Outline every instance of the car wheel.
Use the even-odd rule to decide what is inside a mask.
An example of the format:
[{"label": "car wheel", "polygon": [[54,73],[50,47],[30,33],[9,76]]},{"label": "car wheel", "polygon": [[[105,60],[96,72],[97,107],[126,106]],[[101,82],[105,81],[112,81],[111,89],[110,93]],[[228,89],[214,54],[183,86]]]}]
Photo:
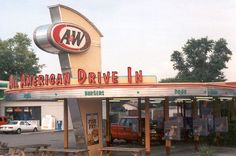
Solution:
[{"label": "car wheel", "polygon": [[35,129],[34,127],[33,132],[37,132],[38,131],[36,127]]},{"label": "car wheel", "polygon": [[21,134],[21,129],[19,127],[16,131],[17,134]]}]

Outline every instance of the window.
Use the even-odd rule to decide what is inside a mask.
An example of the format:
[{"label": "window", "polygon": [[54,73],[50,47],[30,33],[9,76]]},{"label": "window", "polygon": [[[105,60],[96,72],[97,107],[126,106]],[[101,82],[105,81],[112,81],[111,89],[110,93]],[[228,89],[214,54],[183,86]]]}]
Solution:
[{"label": "window", "polygon": [[131,127],[133,123],[132,124],[132,119],[127,119],[125,126]]},{"label": "window", "polygon": [[10,124],[15,125],[17,124],[17,121],[10,121],[9,125]]},{"label": "window", "polygon": [[125,120],[124,118],[120,120],[120,125],[125,125],[126,118]]}]

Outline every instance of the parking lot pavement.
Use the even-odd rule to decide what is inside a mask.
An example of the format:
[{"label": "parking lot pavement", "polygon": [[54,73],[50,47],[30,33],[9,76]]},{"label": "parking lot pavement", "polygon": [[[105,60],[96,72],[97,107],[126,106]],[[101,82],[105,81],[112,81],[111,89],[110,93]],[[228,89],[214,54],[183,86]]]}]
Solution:
[{"label": "parking lot pavement", "polygon": [[[194,145],[189,143],[175,142],[171,147],[171,156],[199,156],[200,154],[199,152],[195,152],[194,147]],[[210,151],[212,151],[214,155],[215,156],[236,156],[236,148],[223,147],[219,147],[211,146],[201,145],[201,147],[208,147]],[[163,145],[154,145],[156,146],[151,146],[151,156],[165,156],[165,146]],[[122,143],[118,142],[120,143],[115,144],[115,146],[130,147],[130,148],[138,146],[134,144],[129,144],[129,145]],[[128,156],[131,154],[125,153],[114,153],[113,156]]]},{"label": "parking lot pavement", "polygon": [[[194,150],[194,146],[192,144],[176,143],[171,149],[171,156],[199,156],[200,154],[199,152],[195,152]],[[211,146],[207,146],[208,147],[210,151],[212,151],[214,156],[236,156],[236,148],[222,147]],[[151,150],[151,156],[165,156],[165,147],[163,146],[161,147],[152,147]],[[203,147],[203,146],[205,147],[206,145],[201,146]]]},{"label": "parking lot pavement", "polygon": [[[13,134],[0,134],[0,141],[8,143],[9,146],[14,146],[28,144],[35,143],[35,141],[38,143],[46,144],[50,144],[53,146],[51,147],[63,148],[63,133],[62,131],[56,132],[58,131],[40,131],[38,132],[31,133]],[[171,148],[171,156],[199,156],[199,153],[194,152],[194,148],[193,144],[188,144],[181,142],[174,142]],[[220,147],[210,147],[210,149],[214,152],[214,156],[236,156],[236,148]],[[151,156],[165,156],[165,147],[166,146],[157,144],[158,145],[152,146],[151,147]],[[69,147],[74,148],[75,148],[75,141],[74,136],[72,131],[70,131],[69,136]],[[124,142],[119,142],[116,144],[114,144],[114,146],[131,147],[129,148],[136,147],[138,146],[135,143],[127,144]],[[130,156],[130,153],[114,153],[113,156]]]}]

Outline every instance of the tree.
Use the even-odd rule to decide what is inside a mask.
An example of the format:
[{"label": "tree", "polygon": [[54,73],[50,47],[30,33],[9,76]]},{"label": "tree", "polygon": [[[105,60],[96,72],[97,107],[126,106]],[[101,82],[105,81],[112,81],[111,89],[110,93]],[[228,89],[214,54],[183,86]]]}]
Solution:
[{"label": "tree", "polygon": [[182,48],[182,52],[174,51],[171,56],[171,60],[174,64],[173,65],[174,70],[179,70],[175,78],[171,78],[162,80],[162,82],[181,82],[179,81],[186,82],[209,82],[226,81],[225,76],[222,70],[227,68],[226,64],[230,59],[232,54],[231,50],[227,47],[227,43],[225,39],[222,38],[216,41],[210,40],[207,37],[199,39],[192,39],[188,40],[186,44]]},{"label": "tree", "polygon": [[44,66],[45,65],[39,65],[38,60],[39,62],[39,58],[37,58],[31,47],[31,41],[26,34],[21,33],[17,33],[14,37],[7,40],[1,40],[0,38],[0,79],[3,80],[8,80],[8,79],[10,75],[14,75],[18,76],[23,73],[28,74],[36,74],[40,72]]}]

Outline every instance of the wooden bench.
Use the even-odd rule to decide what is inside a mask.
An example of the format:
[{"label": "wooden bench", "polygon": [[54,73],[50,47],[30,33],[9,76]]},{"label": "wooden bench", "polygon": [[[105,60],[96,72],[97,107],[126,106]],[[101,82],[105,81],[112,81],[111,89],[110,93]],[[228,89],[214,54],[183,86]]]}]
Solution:
[{"label": "wooden bench", "polygon": [[[16,146],[9,147],[9,151],[8,155],[13,156],[26,156],[26,153],[33,153],[35,155],[39,155],[39,149],[45,149],[49,147],[50,146],[52,145],[49,144],[32,144],[28,145],[24,145]],[[26,151],[26,149],[31,149],[31,151]]]},{"label": "wooden bench", "polygon": [[103,156],[103,152],[105,152],[107,156],[108,156],[113,152],[129,152],[134,156],[138,156],[140,153],[142,156],[146,155],[145,152],[145,148],[133,148],[117,147],[104,147],[99,149],[100,151],[100,156]]},{"label": "wooden bench", "polygon": [[79,156],[84,154],[85,153],[89,151],[88,149],[64,149],[52,148],[48,148],[46,149],[39,149],[39,151],[41,155],[42,156],[53,156],[57,153],[71,153],[75,155],[75,156]]}]

